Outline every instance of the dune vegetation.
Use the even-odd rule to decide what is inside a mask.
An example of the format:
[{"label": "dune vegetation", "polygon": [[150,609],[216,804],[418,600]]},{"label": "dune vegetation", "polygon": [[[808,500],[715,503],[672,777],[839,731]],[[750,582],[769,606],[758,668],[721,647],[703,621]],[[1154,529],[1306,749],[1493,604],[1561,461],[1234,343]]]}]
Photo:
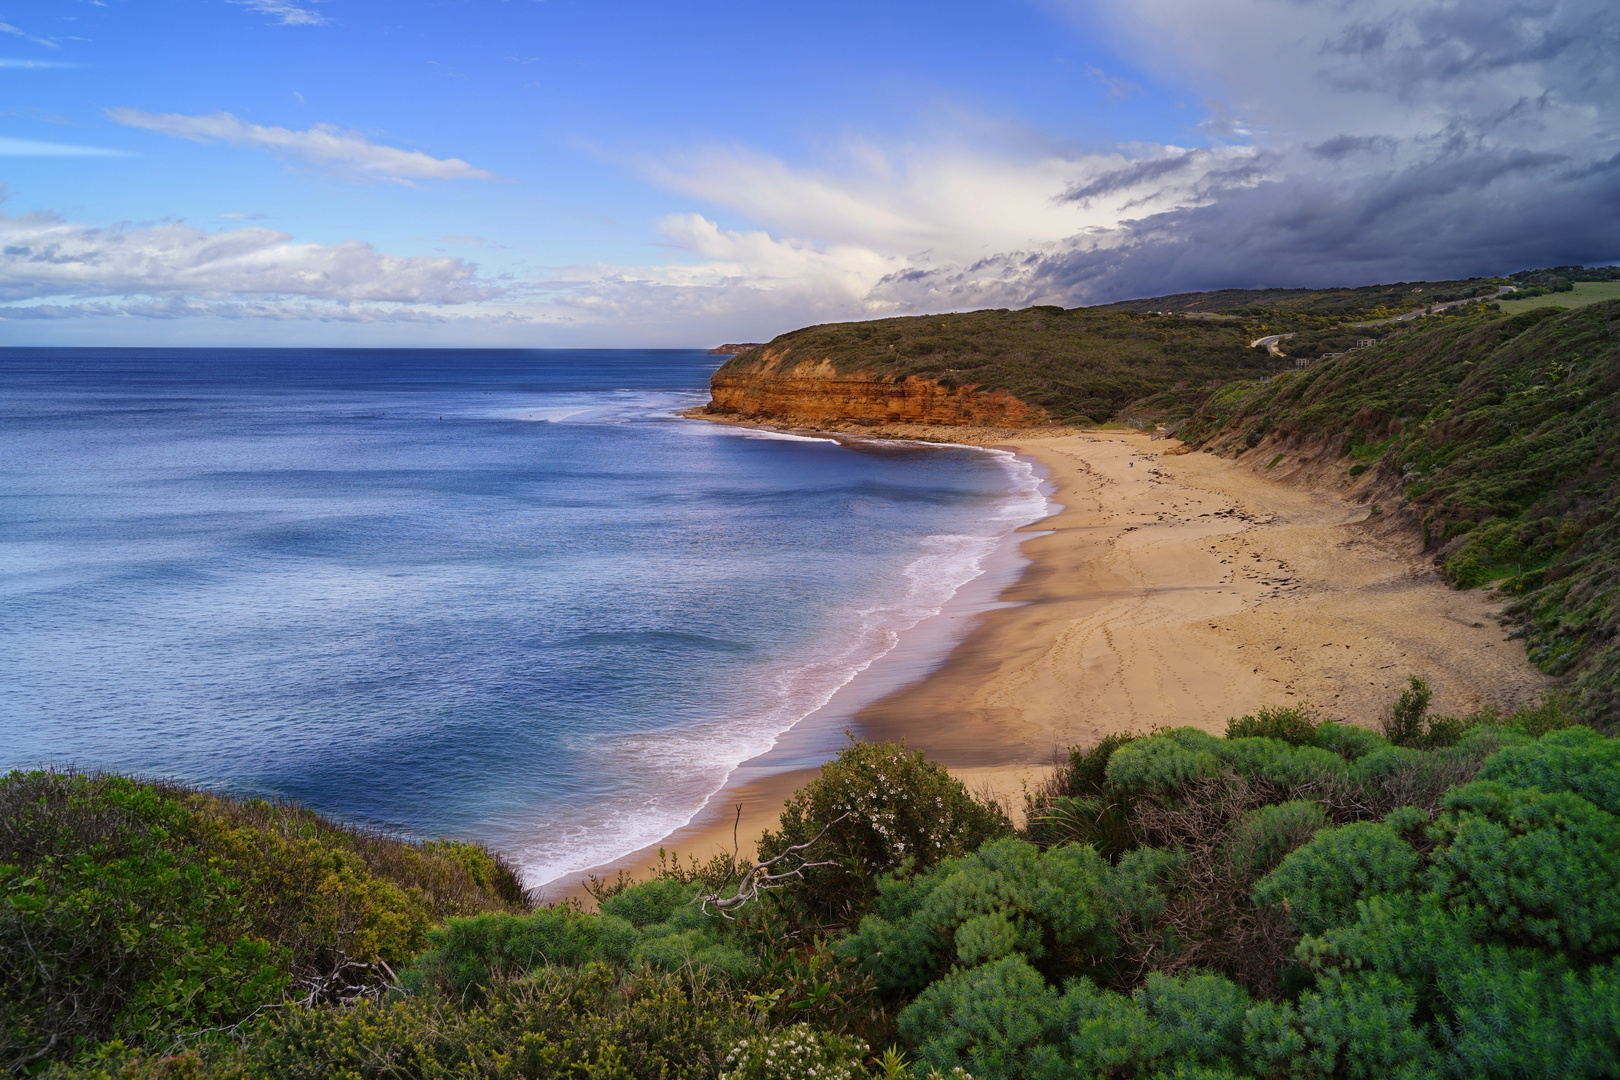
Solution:
[{"label": "dune vegetation", "polygon": [[772,1080],[1088,1077],[1611,1076],[1620,1062],[1620,743],[1573,722],[1568,698],[1555,697],[1507,716],[1430,717],[1427,688],[1414,679],[1374,732],[1287,708],[1232,720],[1224,739],[1190,728],[1117,736],[1077,750],[1028,801],[1026,829],[904,745],[853,743],[798,795],[761,845],[762,865],[666,861],[651,880],[596,882],[597,911],[574,904],[527,908],[502,861],[467,845],[409,843],[337,826],[293,807],[241,802],[118,777],[16,772],[1,783],[0,928],[6,967],[0,986],[0,1051],[12,1072],[59,1077],[659,1077]]}]

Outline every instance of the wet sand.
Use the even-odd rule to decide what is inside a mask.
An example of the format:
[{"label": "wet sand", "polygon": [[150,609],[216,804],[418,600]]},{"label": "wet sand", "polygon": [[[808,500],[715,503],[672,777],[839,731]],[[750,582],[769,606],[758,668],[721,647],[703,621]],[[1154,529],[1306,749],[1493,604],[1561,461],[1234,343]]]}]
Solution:
[{"label": "wet sand", "polygon": [[[1466,713],[1487,704],[1509,709],[1550,684],[1494,619],[1501,606],[1482,591],[1452,591],[1411,541],[1381,537],[1367,523],[1371,508],[1285,482],[1248,464],[1205,454],[1165,454],[1181,444],[1128,432],[1094,432],[1054,437],[997,438],[997,444],[1030,455],[1047,467],[1061,512],[1026,528],[1028,568],[1000,599],[1017,603],[986,612],[935,672],[866,706],[854,715],[858,734],[871,739],[902,739],[950,767],[973,790],[995,794],[1014,813],[1066,748],[1115,732],[1191,724],[1219,734],[1228,719],[1265,706],[1307,703],[1326,717],[1372,726],[1412,674],[1430,681],[1436,713]],[[734,830],[745,856],[762,829],[773,825],[782,804],[815,770],[771,774],[745,766],[697,818],[660,846],[701,857],[732,848]],[[595,873],[638,870],[657,860],[656,846]]]}]

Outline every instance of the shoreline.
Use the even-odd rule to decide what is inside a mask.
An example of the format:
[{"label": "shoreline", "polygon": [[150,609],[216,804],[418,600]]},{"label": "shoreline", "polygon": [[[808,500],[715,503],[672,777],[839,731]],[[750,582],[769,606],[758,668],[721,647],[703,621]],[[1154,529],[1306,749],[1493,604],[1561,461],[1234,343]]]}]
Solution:
[{"label": "shoreline", "polygon": [[[946,657],[922,675],[863,704],[853,715],[853,732],[871,740],[901,739],[939,761],[977,792],[992,794],[1014,813],[1069,745],[1084,745],[1111,733],[1185,724],[1220,733],[1226,720],[1270,705],[1309,704],[1327,718],[1373,724],[1411,674],[1434,686],[1436,714],[1466,712],[1487,704],[1507,709],[1552,685],[1506,637],[1494,618],[1501,607],[1480,590],[1454,592],[1412,545],[1379,536],[1366,525],[1369,509],[1289,481],[1288,471],[1263,477],[1247,463],[1206,454],[1165,454],[1181,445],[1126,431],[944,430],[849,433],[955,442],[1015,451],[1047,469],[1046,493],[1057,512],[1008,534],[1027,564],[990,604],[975,613]],[[817,774],[814,768],[769,769],[769,754],[741,766],[691,823],[647,849],[592,872],[605,877],[655,864],[659,847],[705,858],[731,848],[734,828],[744,855],[793,791]],[[542,890],[542,895],[584,897],[581,887]]]},{"label": "shoreline", "polygon": [[[637,876],[658,864],[660,852],[675,851],[704,860],[735,849],[750,857],[761,831],[774,827],[788,796],[818,775],[820,764],[834,756],[860,727],[856,718],[866,706],[935,672],[975,626],[981,614],[1007,605],[1002,596],[1025,572],[1029,561],[1020,551],[1025,540],[1056,508],[1043,464],[1011,446],[991,446],[980,443],[949,443],[1017,458],[1028,469],[1043,502],[1039,519],[1001,534],[981,560],[979,573],[958,587],[937,611],[900,632],[894,645],[859,669],[823,703],[777,736],[770,749],[738,764],[688,822],[650,845],[537,887],[533,893],[544,902],[571,900],[594,904],[583,884],[591,877],[612,880],[622,871]],[[864,434],[748,425],[738,425],[847,443],[906,441],[948,445],[941,439],[865,438]]]}]

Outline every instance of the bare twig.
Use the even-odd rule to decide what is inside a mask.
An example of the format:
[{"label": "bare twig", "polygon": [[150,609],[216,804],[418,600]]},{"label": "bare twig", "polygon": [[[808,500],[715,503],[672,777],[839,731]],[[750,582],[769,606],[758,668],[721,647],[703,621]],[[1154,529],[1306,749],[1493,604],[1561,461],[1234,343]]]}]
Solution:
[{"label": "bare twig", "polygon": [[837,865],[837,861],[802,862],[791,870],[773,872],[773,868],[791,856],[801,853],[817,844],[831,827],[849,816],[848,811],[826,824],[810,841],[790,846],[774,857],[750,867],[742,876],[733,895],[724,897],[718,892],[698,895],[694,900],[706,916],[711,906],[724,918],[733,919],[730,911],[758,898],[762,891],[778,888],[789,878],[802,878],[804,870],[818,867]]}]

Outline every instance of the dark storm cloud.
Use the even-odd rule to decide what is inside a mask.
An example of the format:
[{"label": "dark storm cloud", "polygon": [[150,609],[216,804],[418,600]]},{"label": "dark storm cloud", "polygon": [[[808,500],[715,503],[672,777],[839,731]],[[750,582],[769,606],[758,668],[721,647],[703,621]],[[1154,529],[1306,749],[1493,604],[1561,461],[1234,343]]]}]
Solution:
[{"label": "dark storm cloud", "polygon": [[[1181,206],[1037,249],[1000,255],[974,264],[892,275],[874,289],[874,299],[918,309],[1057,303],[1069,305],[1224,287],[1311,286],[1491,275],[1534,266],[1620,262],[1620,5],[1610,0],[1485,0],[1463,7],[1378,0],[1290,5],[1298,20],[1264,40],[1280,9],[1265,2],[1221,7],[1229,38],[1210,44],[1210,7],[1190,0],[1157,0],[1158,28],[1187,26],[1180,46],[1209,65],[1229,65],[1231,100],[1250,100],[1265,133],[1243,154],[1180,149],[1076,181],[1062,198],[1080,202],[1125,192],[1139,205],[1172,192]],[[1221,47],[1251,38],[1273,67]]]},{"label": "dark storm cloud", "polygon": [[1341,134],[1318,144],[1306,146],[1306,150],[1315,156],[1333,161],[1353,155],[1380,152],[1387,154],[1395,149],[1395,140],[1382,136],[1354,136]]},{"label": "dark storm cloud", "polygon": [[893,275],[873,290],[876,297],[932,309],[1057,303],[1069,305],[1226,287],[1316,286],[1493,275],[1527,267],[1615,261],[1620,252],[1620,158],[1572,171],[1559,155],[1511,152],[1433,161],[1339,186],[1316,176],[1298,175],[1225,192],[1211,204],[1150,216],[1103,237],[1082,237],[1049,251],[1010,253],[964,267]]},{"label": "dark storm cloud", "polygon": [[1197,151],[1188,151],[1177,155],[1137,162],[1123,168],[1103,173],[1082,184],[1074,185],[1060,197],[1061,201],[1087,203],[1096,198],[1123,191],[1128,191],[1189,170],[1199,155]]}]

